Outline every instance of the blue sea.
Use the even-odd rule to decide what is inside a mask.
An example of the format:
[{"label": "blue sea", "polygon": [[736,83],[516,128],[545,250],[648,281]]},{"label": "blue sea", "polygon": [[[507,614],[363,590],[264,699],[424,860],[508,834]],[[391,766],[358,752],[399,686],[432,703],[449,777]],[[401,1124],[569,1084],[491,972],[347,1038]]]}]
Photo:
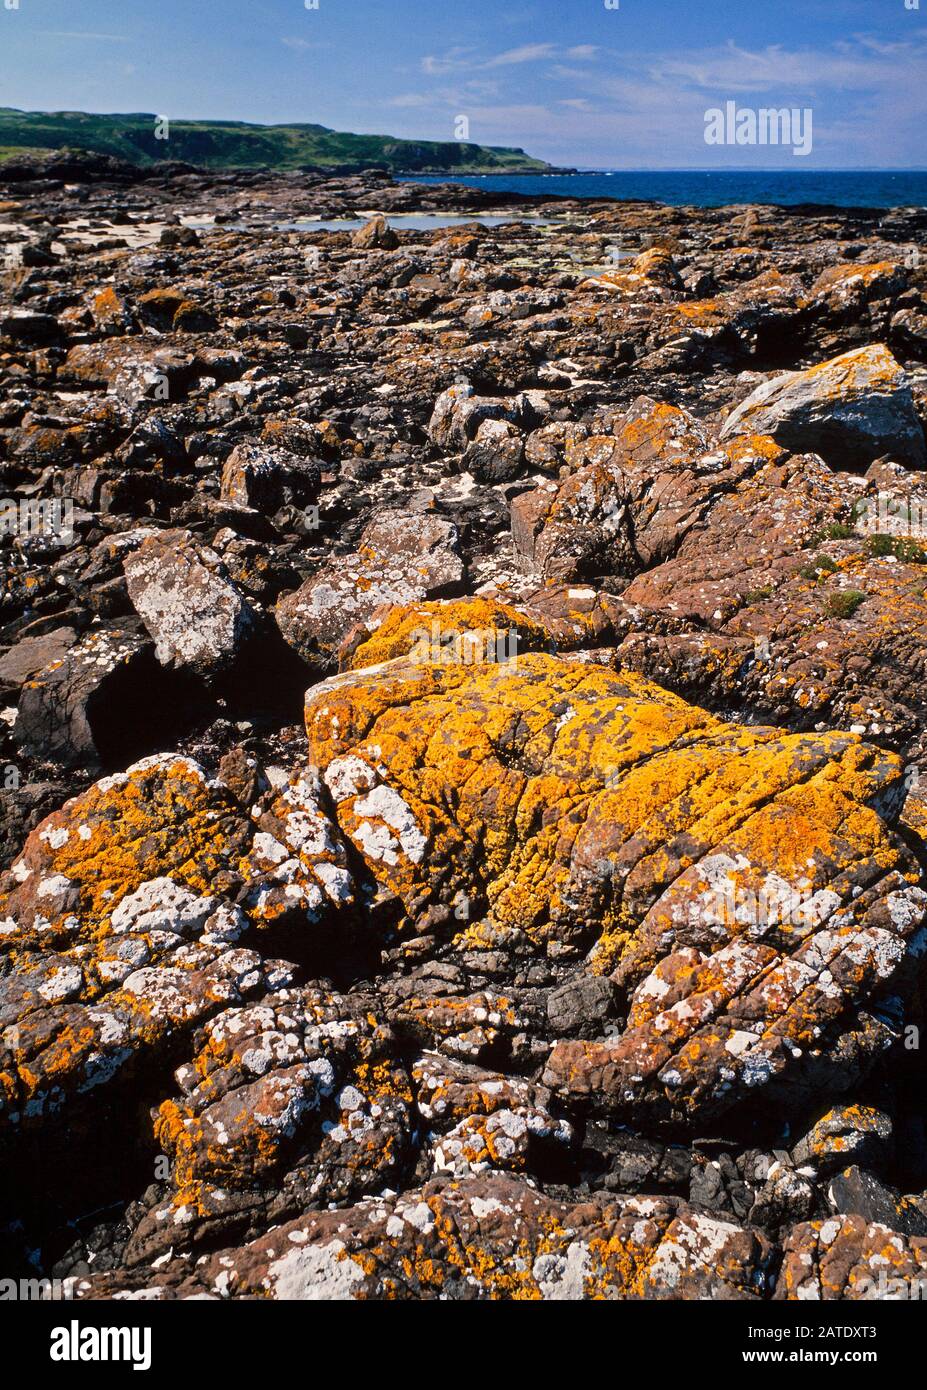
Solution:
[{"label": "blue sea", "polygon": [[405,181],[434,183],[451,182],[496,192],[597,199],[644,200],[673,205],[714,206],[749,203],[791,205],[811,203],[841,206],[927,207],[927,170],[903,171],[718,170],[646,171],[621,170],[584,172],[568,175],[409,176]]}]

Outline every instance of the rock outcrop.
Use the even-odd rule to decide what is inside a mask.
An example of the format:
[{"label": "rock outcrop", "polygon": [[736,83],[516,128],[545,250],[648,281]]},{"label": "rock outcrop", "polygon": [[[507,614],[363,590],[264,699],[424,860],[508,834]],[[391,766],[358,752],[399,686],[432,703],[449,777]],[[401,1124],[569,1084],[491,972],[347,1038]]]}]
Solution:
[{"label": "rock outcrop", "polygon": [[64,155],[0,163],[6,257],[0,288],[0,746],[0,1128],[3,1273],[74,1280],[78,1299],[805,1301],[916,1298],[927,1280],[927,1148],[921,1039],[927,1022],[927,703],[927,298],[917,256],[927,223],[920,209],[677,209],[646,203],[510,201],[501,220],[461,223],[504,195],[350,172],[201,174]]}]

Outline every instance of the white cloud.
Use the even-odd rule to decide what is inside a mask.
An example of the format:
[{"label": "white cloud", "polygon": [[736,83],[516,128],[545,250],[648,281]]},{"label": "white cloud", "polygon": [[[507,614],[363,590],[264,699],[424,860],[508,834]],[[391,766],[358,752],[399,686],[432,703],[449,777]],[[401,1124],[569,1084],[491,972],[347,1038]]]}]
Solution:
[{"label": "white cloud", "polygon": [[456,47],[449,50],[443,55],[428,55],[423,58],[421,63],[422,69],[427,75],[442,75],[455,71],[462,71],[473,65],[473,61],[468,56],[475,50],[463,47]]},{"label": "white cloud", "polygon": [[707,91],[727,90],[731,92],[804,90],[812,94],[833,90],[854,92],[888,86],[899,80],[899,67],[914,58],[920,65],[926,56],[923,43],[882,45],[857,40],[841,42],[829,49],[787,49],[778,43],[753,52],[730,41],[720,49],[664,59],[655,59],[649,66],[650,75],[656,82],[679,84]]},{"label": "white cloud", "polygon": [[478,55],[477,51],[471,47],[454,47],[442,55],[428,55],[422,59],[422,70],[429,75],[443,75],[450,72],[476,72],[507,67],[515,67],[552,58],[558,51],[556,45],[549,43],[534,43],[516,47],[488,57]]},{"label": "white cloud", "polygon": [[430,107],[434,105],[434,98],[431,94],[417,93],[407,93],[398,95],[388,100],[386,105],[393,108],[417,108]]},{"label": "white cloud", "polygon": [[[557,163],[580,163],[586,167],[711,167],[712,157],[704,142],[704,112],[733,98],[744,105],[811,106],[814,113],[814,166],[923,166],[923,132],[927,117],[927,35],[911,32],[901,40],[885,42],[852,32],[834,42],[793,48],[783,43],[754,47],[729,42],[701,49],[632,50],[581,44],[569,48],[537,42],[491,54],[474,47],[458,47],[424,60],[422,86],[395,97],[393,108],[407,107],[409,134],[422,134],[446,121],[448,112],[467,112],[485,144],[517,145]],[[758,167],[763,158],[783,164],[778,151],[724,150],[724,164]]]},{"label": "white cloud", "polygon": [[512,49],[497,55],[482,65],[487,68],[492,68],[516,65],[543,60],[552,57],[557,51],[555,45],[548,43],[530,44]]}]

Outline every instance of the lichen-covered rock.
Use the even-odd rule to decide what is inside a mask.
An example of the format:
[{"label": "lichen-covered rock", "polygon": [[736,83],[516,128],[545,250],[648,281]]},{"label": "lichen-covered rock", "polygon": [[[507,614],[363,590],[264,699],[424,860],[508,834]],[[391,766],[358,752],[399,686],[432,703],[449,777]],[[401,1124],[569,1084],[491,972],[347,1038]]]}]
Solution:
[{"label": "lichen-covered rock", "polygon": [[[646,345],[650,350],[643,360],[654,371],[679,371],[704,370],[721,365],[746,364],[783,343],[799,338],[808,310],[808,300],[800,278],[770,267],[740,284],[704,298],[682,299],[657,311],[646,327]],[[757,426],[756,433],[768,432]]]},{"label": "lichen-covered rock", "polygon": [[286,641],[309,663],[330,658],[351,629],[387,604],[403,604],[441,595],[458,587],[465,572],[459,553],[457,528],[452,523],[434,516],[389,511],[365,529],[355,553],[332,559],[299,589],[280,600],[276,608],[276,621]]},{"label": "lichen-covered rock", "polygon": [[546,648],[555,642],[549,628],[533,618],[532,614],[490,596],[410,604],[390,605],[360,624],[348,635],[339,652],[341,669],[358,669],[405,656],[430,664],[483,664],[488,661],[512,660],[521,652]]},{"label": "lichen-covered rock", "polygon": [[194,1042],[193,1057],[176,1072],[181,1094],[160,1104],[154,1126],[156,1141],[171,1163],[171,1196],[155,1204],[134,1230],[126,1256],[128,1265],[148,1262],[184,1245],[233,1233],[242,1236],[309,1208],[350,1200],[400,1181],[412,1147],[413,1103],[408,1074],[395,1056],[395,1039],[371,1011],[371,999],[346,999],[314,989],[283,989],[251,1005],[225,1010],[207,1022]]},{"label": "lichen-covered rock", "polygon": [[776,1283],[775,1300],[829,1301],[922,1300],[927,1289],[927,1240],[920,1237],[907,1237],[880,1223],[870,1224],[860,1215],[842,1215],[797,1226],[785,1242],[783,1264]]},{"label": "lichen-covered rock", "polygon": [[570,455],[574,471],[558,484],[545,479],[535,491],[518,495],[512,502],[512,533],[516,548],[548,580],[564,582],[608,576],[629,577],[672,556],[708,511],[712,503],[763,466],[784,458],[784,452],[769,436],[751,435],[714,448],[705,431],[686,411],[641,396],[624,416],[613,423],[610,434],[597,433],[574,445]]},{"label": "lichen-covered rock", "polygon": [[[4,1272],[80,1280],[82,1298],[767,1298],[825,1296],[908,1297],[927,1229],[924,1091],[927,706],[927,499],[920,471],[927,411],[927,299],[918,254],[927,222],[922,208],[686,208],[585,198],[528,206],[523,196],[360,173],[251,171],[208,178],[171,163],[144,177],[115,160],[61,156],[0,161],[0,209],[9,242],[0,327],[0,468],[6,481],[0,540],[0,795],[8,822],[0,842],[0,1078]],[[394,213],[476,216],[506,214],[460,227],[387,226]],[[42,526],[50,499],[74,501],[66,527]],[[326,226],[353,217],[358,236]]]},{"label": "lichen-covered rock", "polygon": [[671,558],[633,579],[620,597],[632,625],[620,648],[620,660],[692,699],[723,706],[743,700],[766,717],[798,727],[819,727],[825,722],[859,731],[899,749],[910,745],[924,726],[924,657],[927,622],[922,563],[927,553],[916,539],[873,536],[890,525],[881,517],[890,501],[902,511],[914,475],[893,476],[891,494],[878,474],[864,480],[833,472],[813,454],[771,461],[715,499],[708,514],[691,529]]},{"label": "lichen-covered rock", "polygon": [[894,346],[900,336],[895,321],[895,311],[899,300],[908,288],[909,276],[905,268],[895,260],[881,260],[865,263],[848,262],[829,266],[822,271],[810,291],[811,304],[818,322],[822,349],[840,351],[851,345],[885,341]]},{"label": "lichen-covered rock", "polygon": [[550,1094],[545,1089],[517,1077],[492,1072],[432,1052],[419,1058],[412,1067],[417,1109],[429,1128],[428,1140],[432,1149],[434,1171],[448,1171],[459,1177],[491,1168],[522,1172],[534,1166],[536,1152],[570,1146],[573,1138],[572,1126],[564,1119],[554,1119],[550,1112]]},{"label": "lichen-covered rock", "polygon": [[[155,1280],[145,1279],[146,1297],[264,1298],[309,1301],[425,1299],[547,1301],[599,1299],[675,1299],[752,1300],[764,1296],[771,1272],[771,1248],[759,1233],[688,1210],[684,1203],[665,1198],[591,1199],[584,1203],[555,1201],[513,1177],[493,1175],[456,1182],[438,1180],[416,1191],[370,1199],[358,1207],[308,1214],[241,1248],[206,1256],[191,1275],[183,1264],[161,1266]],[[106,1298],[118,1283],[106,1275],[78,1283],[76,1297]]]},{"label": "lichen-covered rock", "polygon": [[512,418],[511,408],[504,400],[478,396],[469,384],[463,383],[451,387],[441,395],[435,403],[428,427],[429,436],[434,444],[443,448],[464,450],[471,440],[477,439],[479,428],[487,421],[506,421]]},{"label": "lichen-covered rock", "polygon": [[[386,892],[398,896],[416,933],[469,940],[483,916],[493,928],[518,928],[540,949],[586,951],[632,996],[626,1029],[605,1042],[562,1042],[550,1057],[545,1084],[617,1110],[677,1120],[721,1111],[768,1085],[804,1088],[846,1084],[898,1035],[866,1006],[905,978],[909,940],[918,932],[927,902],[915,860],[885,823],[896,820],[905,796],[903,764],[848,734],[785,735],[773,729],[741,730],[674,699],[645,681],[537,654],[509,666],[424,666],[402,661],[333,678],[310,691],[305,714],[310,747],[333,799],[339,824]],[[467,897],[474,922],[461,932],[453,909],[461,894]]]},{"label": "lichen-covered rock", "polygon": [[250,442],[237,445],[223,466],[220,494],[223,499],[264,512],[274,512],[287,502],[303,507],[318,495],[320,476],[319,466],[284,449],[268,444]]},{"label": "lichen-covered rock", "polygon": [[669,297],[667,292],[682,289],[682,284],[670,252],[665,247],[654,247],[635,257],[630,267],[608,271],[580,284],[580,290],[601,289],[620,298],[639,302],[651,300],[657,302]]},{"label": "lichen-covered rock", "polygon": [[574,473],[558,486],[546,479],[534,492],[517,496],[512,503],[512,534],[517,549],[530,560],[544,578],[562,583],[592,579],[604,575],[631,575],[637,569],[621,471],[607,465],[590,464]]},{"label": "lichen-covered rock", "polygon": [[812,297],[825,302],[829,309],[858,310],[865,303],[884,298],[893,298],[906,288],[908,278],[902,266],[892,260],[863,264],[851,262],[827,267],[816,280],[811,290]]},{"label": "lichen-covered rock", "polygon": [[831,1173],[851,1163],[871,1163],[887,1156],[891,1146],[893,1129],[890,1117],[870,1106],[849,1105],[835,1107],[820,1118],[808,1133],[801,1138],[792,1151],[793,1162],[797,1165],[810,1165],[819,1174]]},{"label": "lichen-covered rock", "polygon": [[249,808],[256,834],[241,867],[247,884],[242,901],[251,915],[260,922],[292,921],[317,926],[335,911],[347,911],[356,901],[355,885],[344,845],[323,804],[323,791],[316,768],[298,764],[284,781],[276,780]]},{"label": "lichen-covered rock", "polygon": [[[310,929],[349,903],[351,881],[335,830],[319,811],[309,773],[257,803],[254,819],[235,797],[190,760],[167,756],[149,759],[94,785],[37,826],[11,871],[0,902],[0,947],[3,953],[3,1109],[8,1127],[68,1116],[70,1104],[92,1102],[99,1087],[165,1063],[176,1040],[222,1008],[289,984],[294,967],[237,944],[251,929],[275,922],[285,908]],[[268,831],[278,829],[282,844]]]},{"label": "lichen-covered rock", "polygon": [[791,450],[816,450],[835,465],[863,468],[883,453],[890,453],[902,462],[921,469],[927,464],[924,434],[904,372],[885,345],[877,344],[857,349],[803,371],[786,373],[764,383],[733,411],[725,423],[721,438],[744,432],[769,434]]},{"label": "lichen-covered rock", "polygon": [[768,1230],[786,1229],[812,1215],[816,1206],[815,1188],[807,1175],[796,1170],[792,1165],[777,1158],[767,1169],[764,1182],[753,1195],[753,1200],[747,1214],[751,1223],[759,1225]]},{"label": "lichen-covered rock", "polygon": [[240,657],[244,646],[254,636],[258,621],[256,614],[231,581],[219,556],[212,549],[198,545],[190,533],[183,531],[167,531],[148,538],[126,557],[124,566],[131,601],[155,642],[158,660],[165,666],[186,668],[207,679],[227,671]]},{"label": "lichen-covered rock", "polygon": [[387,996],[388,1019],[399,1035],[421,1047],[431,1048],[447,1056],[473,1062],[488,1062],[493,1058],[510,1057],[516,1040],[523,1037],[537,1020],[508,993],[487,988],[476,993],[447,992],[439,987],[421,988],[414,979],[398,998]]},{"label": "lichen-covered rock", "polygon": [[368,220],[362,227],[352,234],[352,245],[363,250],[374,249],[390,251],[399,246],[399,237],[382,215],[377,215]]},{"label": "lichen-covered rock", "polygon": [[106,334],[114,336],[121,336],[130,331],[133,325],[133,314],[124,299],[118,295],[113,286],[108,286],[93,296],[91,312],[96,326]]}]

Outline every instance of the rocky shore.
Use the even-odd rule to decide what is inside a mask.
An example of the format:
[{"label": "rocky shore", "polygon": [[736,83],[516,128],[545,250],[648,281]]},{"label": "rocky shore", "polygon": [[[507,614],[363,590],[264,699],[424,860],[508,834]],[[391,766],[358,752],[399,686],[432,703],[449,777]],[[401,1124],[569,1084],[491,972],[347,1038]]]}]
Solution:
[{"label": "rocky shore", "polygon": [[927,211],[540,201],[364,174],[219,174],[63,154],[0,164],[0,467],[2,478],[0,1025],[1,1276],[73,1280],[77,1298],[855,1300],[922,1296],[927,1286],[927,1142],[923,1037],[927,979]]}]

